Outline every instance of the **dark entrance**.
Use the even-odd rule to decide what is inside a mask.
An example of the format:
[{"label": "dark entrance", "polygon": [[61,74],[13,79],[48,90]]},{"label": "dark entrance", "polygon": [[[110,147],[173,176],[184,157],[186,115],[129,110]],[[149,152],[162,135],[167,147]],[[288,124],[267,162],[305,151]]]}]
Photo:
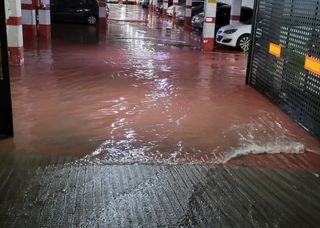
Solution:
[{"label": "dark entrance", "polygon": [[251,55],[249,59],[248,76],[247,82],[266,96],[279,106],[295,120],[306,129],[319,138],[320,138],[320,33],[320,22],[319,18],[320,10],[320,1],[316,0],[307,1],[301,0],[256,0],[255,6],[255,24],[253,30],[253,42]]},{"label": "dark entrance", "polygon": [[0,65],[1,63],[0,72],[0,138],[5,137],[9,137],[13,136],[13,128],[12,107],[11,100],[10,83],[8,63],[7,39],[6,30],[6,23],[4,1],[0,1],[0,46],[1,50],[0,57]]}]

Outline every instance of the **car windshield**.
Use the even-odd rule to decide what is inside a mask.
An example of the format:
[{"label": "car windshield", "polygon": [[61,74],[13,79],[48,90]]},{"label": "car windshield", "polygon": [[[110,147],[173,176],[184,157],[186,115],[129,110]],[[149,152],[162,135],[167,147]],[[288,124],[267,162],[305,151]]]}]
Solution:
[{"label": "car windshield", "polygon": [[244,22],[243,23],[243,24],[250,25],[252,24],[252,19],[250,19]]}]

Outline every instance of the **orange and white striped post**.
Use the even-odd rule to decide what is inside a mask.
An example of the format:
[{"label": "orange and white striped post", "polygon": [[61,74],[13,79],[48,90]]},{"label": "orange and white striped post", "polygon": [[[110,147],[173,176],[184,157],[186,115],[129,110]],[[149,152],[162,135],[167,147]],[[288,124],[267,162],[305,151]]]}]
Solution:
[{"label": "orange and white striped post", "polygon": [[37,35],[36,20],[36,8],[37,6],[36,1],[32,0],[21,0],[22,17],[23,35],[24,38],[28,38],[35,39]]},{"label": "orange and white striped post", "polygon": [[176,23],[177,25],[177,20],[176,15],[178,7],[179,0],[173,0],[173,13],[172,18],[174,26]]},{"label": "orange and white striped post", "polygon": [[19,0],[8,0],[10,1],[6,1],[6,8],[7,30],[7,36],[9,55],[9,63],[12,65],[22,65],[24,61],[23,44],[22,20],[21,5],[21,1]]},{"label": "orange and white striped post", "polygon": [[163,9],[162,14],[165,18],[167,16],[168,2],[168,0],[163,0]]},{"label": "orange and white striped post", "polygon": [[232,0],[231,9],[230,19],[230,23],[231,25],[234,24],[241,22],[240,21],[241,10],[242,0]]},{"label": "orange and white striped post", "polygon": [[217,4],[217,0],[205,0],[205,14],[203,30],[203,51],[213,51],[215,42],[215,32],[216,16]]},{"label": "orange and white striped post", "polygon": [[186,9],[185,16],[184,24],[187,28],[188,27],[191,25],[192,9],[192,0],[186,0],[186,4],[185,9]]},{"label": "orange and white striped post", "polygon": [[51,37],[51,27],[50,8],[50,0],[40,0],[39,9],[38,8],[39,20],[39,37],[47,39],[50,39]]}]

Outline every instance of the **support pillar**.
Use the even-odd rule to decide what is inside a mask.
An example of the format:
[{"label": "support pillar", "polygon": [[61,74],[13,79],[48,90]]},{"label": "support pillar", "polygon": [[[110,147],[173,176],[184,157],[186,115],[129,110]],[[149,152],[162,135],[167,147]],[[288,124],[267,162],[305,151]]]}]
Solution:
[{"label": "support pillar", "polygon": [[37,6],[33,0],[21,0],[22,17],[23,31],[23,37],[29,39],[35,39],[37,35],[36,22],[36,8]]},{"label": "support pillar", "polygon": [[39,36],[40,38],[49,39],[51,38],[51,27],[50,8],[50,0],[41,0],[38,12],[39,12]]},{"label": "support pillar", "polygon": [[173,13],[172,18],[174,26],[176,24],[177,24],[176,12],[177,12],[179,0],[173,0]]},{"label": "support pillar", "polygon": [[155,13],[157,10],[157,0],[153,0],[153,9]]},{"label": "support pillar", "polygon": [[99,25],[102,27],[106,25],[106,4],[105,0],[99,0]]},{"label": "support pillar", "polygon": [[242,0],[232,0],[231,8],[230,21],[231,26],[232,24],[236,24],[240,22],[241,9],[242,1]]},{"label": "support pillar", "polygon": [[168,1],[168,0],[163,0],[163,8],[162,15],[165,17],[167,17]]},{"label": "support pillar", "polygon": [[19,0],[7,0],[6,3],[6,12],[7,32],[7,36],[9,55],[9,61],[10,65],[22,65],[24,61],[23,44],[22,20],[21,7],[21,1]]},{"label": "support pillar", "polygon": [[205,14],[203,30],[203,51],[213,51],[215,44],[215,29],[216,17],[217,1],[215,0],[205,0]]},{"label": "support pillar", "polygon": [[192,11],[192,0],[186,0],[186,5],[185,9],[186,7],[185,18],[184,23],[185,27],[189,27],[191,25]]}]

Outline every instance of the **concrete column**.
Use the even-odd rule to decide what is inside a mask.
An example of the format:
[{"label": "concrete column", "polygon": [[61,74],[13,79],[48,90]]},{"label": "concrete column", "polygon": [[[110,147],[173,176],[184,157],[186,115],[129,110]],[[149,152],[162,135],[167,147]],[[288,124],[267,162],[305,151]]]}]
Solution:
[{"label": "concrete column", "polygon": [[205,0],[205,15],[203,31],[203,50],[206,51],[213,51],[214,47],[215,39],[215,30],[216,14],[217,4],[217,0]]},{"label": "concrete column", "polygon": [[156,13],[157,10],[156,8],[157,6],[157,0],[153,0],[153,9]]},{"label": "concrete column", "polygon": [[184,19],[185,26],[187,26],[191,25],[192,9],[192,0],[186,0],[186,4],[185,21]]},{"label": "concrete column", "polygon": [[9,63],[12,65],[22,65],[24,61],[23,44],[22,20],[21,5],[21,1],[19,0],[6,0],[5,3],[6,8],[7,30],[8,49],[9,51]]},{"label": "concrete column", "polygon": [[242,1],[242,0],[232,0],[231,9],[230,20],[230,24],[235,24],[240,22],[241,9]]},{"label": "concrete column", "polygon": [[152,12],[154,10],[154,6],[153,8],[154,5],[153,3],[154,1],[154,0],[150,0],[149,3],[149,7]]},{"label": "concrete column", "polygon": [[39,11],[38,9],[39,17],[39,35],[41,38],[50,39],[51,37],[51,27],[50,8],[50,0],[40,0]]},{"label": "concrete column", "polygon": [[36,22],[36,8],[37,6],[35,1],[33,0],[21,0],[22,18],[23,30],[23,34],[24,38],[35,39],[37,35]]},{"label": "concrete column", "polygon": [[176,24],[177,23],[176,14],[178,6],[179,0],[173,0],[173,5],[174,9],[173,7],[173,13],[172,17],[173,21],[173,24]]},{"label": "concrete column", "polygon": [[99,0],[98,5],[99,3],[99,25],[104,26],[106,25],[106,4],[105,0]]},{"label": "concrete column", "polygon": [[168,2],[168,0],[163,0],[163,9],[162,14],[165,18],[167,16]]}]

